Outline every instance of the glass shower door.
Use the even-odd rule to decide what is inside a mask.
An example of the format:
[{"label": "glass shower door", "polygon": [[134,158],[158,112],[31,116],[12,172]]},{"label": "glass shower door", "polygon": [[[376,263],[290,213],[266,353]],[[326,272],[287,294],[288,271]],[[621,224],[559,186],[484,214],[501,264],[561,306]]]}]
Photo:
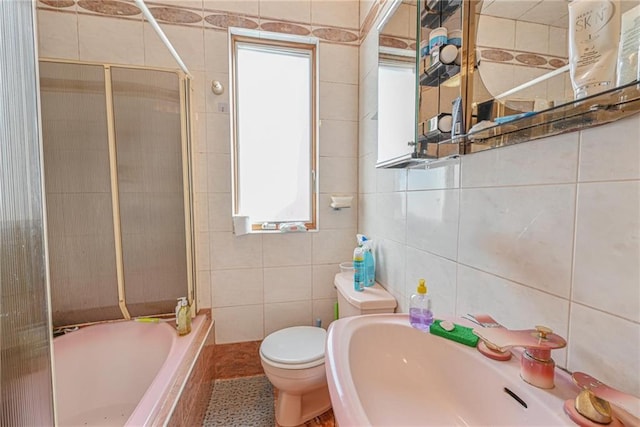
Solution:
[{"label": "glass shower door", "polygon": [[123,318],[118,304],[118,297],[109,152],[104,66],[99,65],[41,62],[40,69],[44,156],[53,316],[54,326],[59,326]]},{"label": "glass shower door", "polygon": [[187,262],[187,245],[185,235],[185,204],[183,176],[183,157],[181,127],[180,79],[176,73],[162,71],[112,67],[111,72],[112,79],[115,132],[116,137],[124,277],[127,307],[132,317],[172,312],[179,297],[188,295]]}]

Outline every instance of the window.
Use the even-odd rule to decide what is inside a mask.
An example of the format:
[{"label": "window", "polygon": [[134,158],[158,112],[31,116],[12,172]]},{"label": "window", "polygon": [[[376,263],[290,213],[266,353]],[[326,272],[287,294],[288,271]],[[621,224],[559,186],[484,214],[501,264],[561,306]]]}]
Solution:
[{"label": "window", "polygon": [[310,229],[316,229],[316,125],[317,121],[316,44],[305,38],[303,42],[293,41],[293,36],[281,37],[277,40],[265,38],[265,32],[260,32],[260,38],[231,34],[232,63],[232,125],[233,210],[235,215],[249,216],[253,230],[278,228],[281,224],[289,222],[302,222]]}]

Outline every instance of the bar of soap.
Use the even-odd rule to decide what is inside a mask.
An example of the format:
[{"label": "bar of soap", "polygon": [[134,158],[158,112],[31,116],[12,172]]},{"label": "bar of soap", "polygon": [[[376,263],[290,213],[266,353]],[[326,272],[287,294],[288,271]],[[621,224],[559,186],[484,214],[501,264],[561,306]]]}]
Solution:
[{"label": "bar of soap", "polygon": [[450,332],[454,330],[455,326],[456,325],[449,321],[441,321],[440,323],[440,327],[442,327],[445,331]]},{"label": "bar of soap", "polygon": [[435,320],[433,324],[430,327],[430,333],[472,347],[476,347],[476,346],[480,338],[473,333],[473,329],[453,323],[454,328],[451,332],[446,330],[441,326],[442,320]]}]

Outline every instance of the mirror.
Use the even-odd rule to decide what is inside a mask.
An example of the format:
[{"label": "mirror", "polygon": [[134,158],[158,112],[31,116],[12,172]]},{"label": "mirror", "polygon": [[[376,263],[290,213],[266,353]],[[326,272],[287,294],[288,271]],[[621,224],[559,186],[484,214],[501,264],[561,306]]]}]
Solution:
[{"label": "mirror", "polygon": [[[614,121],[640,111],[640,85],[633,65],[628,67],[631,79],[600,93],[593,94],[576,102],[569,72],[569,0],[390,0],[384,4],[378,31],[378,110],[372,117],[378,130],[378,150],[377,167],[407,167],[430,161],[523,142],[582,129]],[[423,49],[422,45],[438,27],[447,28],[447,32],[461,31],[459,73],[434,83],[422,76],[441,78],[440,71],[432,72],[433,64],[428,65],[425,58],[417,57]],[[611,4],[619,5],[623,30],[629,35],[627,62],[634,65],[637,61],[640,6],[638,0],[602,0],[610,10]],[[452,115],[452,101],[461,98],[461,136],[447,138],[445,129],[439,126],[441,116]],[[443,14],[456,4],[460,13],[457,19]],[[432,139],[433,123],[437,124],[438,139]],[[430,17],[439,15],[439,21],[433,23]]]},{"label": "mirror", "polygon": [[[574,101],[574,93],[569,74],[569,23],[568,0],[484,0],[477,3],[475,9],[475,38],[477,68],[473,74],[473,111],[479,121],[496,117],[525,112],[538,112]],[[638,5],[637,1],[621,0],[620,5],[621,14]]]},{"label": "mirror", "polygon": [[402,1],[396,0],[378,27],[378,77],[377,81],[378,93],[378,112],[373,118],[377,118],[378,140],[378,151],[377,166],[382,166],[406,157],[411,159],[415,150],[416,133],[416,41],[417,9],[416,1]]}]

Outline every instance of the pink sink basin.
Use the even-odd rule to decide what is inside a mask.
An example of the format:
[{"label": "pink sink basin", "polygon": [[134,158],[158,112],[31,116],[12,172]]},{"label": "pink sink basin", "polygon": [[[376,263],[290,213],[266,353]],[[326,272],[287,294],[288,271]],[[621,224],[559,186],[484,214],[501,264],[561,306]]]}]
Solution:
[{"label": "pink sink basin", "polygon": [[[526,383],[520,378],[519,355],[504,363],[486,358],[475,349],[443,338],[419,331],[411,327],[407,314],[382,314],[344,318],[333,322],[329,329],[325,361],[329,388],[336,420],[341,427],[356,426],[442,426],[446,425],[467,426],[540,426],[575,425],[563,412],[564,400],[575,398],[579,391],[565,372],[556,369],[555,388],[548,390],[539,389]],[[454,319],[456,323],[471,326],[462,319]]]}]

